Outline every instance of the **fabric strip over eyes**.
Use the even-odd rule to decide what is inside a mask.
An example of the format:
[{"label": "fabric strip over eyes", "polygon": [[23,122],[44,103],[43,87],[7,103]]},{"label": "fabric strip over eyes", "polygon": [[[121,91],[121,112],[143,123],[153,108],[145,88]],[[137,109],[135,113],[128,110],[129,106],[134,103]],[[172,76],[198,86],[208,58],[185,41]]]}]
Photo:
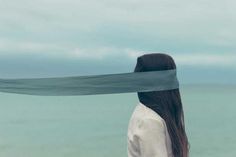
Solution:
[{"label": "fabric strip over eyes", "polygon": [[0,79],[0,92],[4,92],[11,93],[32,95],[51,96],[60,96],[83,95],[108,94],[121,93],[141,92],[156,91],[170,90],[174,89],[179,88],[179,83],[176,74],[176,69],[170,70],[157,71],[137,72],[126,73],[110,74],[96,75],[80,76],[64,77],[50,78],[41,78],[7,79]]}]

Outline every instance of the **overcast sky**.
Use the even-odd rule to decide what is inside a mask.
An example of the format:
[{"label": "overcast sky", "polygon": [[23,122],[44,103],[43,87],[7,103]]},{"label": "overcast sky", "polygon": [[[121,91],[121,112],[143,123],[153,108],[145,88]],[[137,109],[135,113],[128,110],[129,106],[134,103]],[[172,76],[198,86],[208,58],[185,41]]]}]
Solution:
[{"label": "overcast sky", "polygon": [[86,74],[127,72],[133,70],[137,56],[147,53],[160,52],[172,55],[178,65],[180,77],[183,81],[197,83],[214,81],[219,82],[223,81],[228,83],[235,82],[236,74],[236,1],[232,0],[177,0],[76,0],[0,0],[0,77],[26,77],[73,75],[81,75]]}]

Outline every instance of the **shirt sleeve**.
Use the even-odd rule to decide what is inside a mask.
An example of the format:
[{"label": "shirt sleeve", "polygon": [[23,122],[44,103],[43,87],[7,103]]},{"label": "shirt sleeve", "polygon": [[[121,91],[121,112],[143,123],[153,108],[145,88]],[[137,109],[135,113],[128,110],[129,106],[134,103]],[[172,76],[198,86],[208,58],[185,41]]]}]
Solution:
[{"label": "shirt sleeve", "polygon": [[162,121],[154,119],[147,118],[147,119],[142,120],[137,133],[138,143],[141,157],[168,157],[168,154],[166,146],[165,129],[164,124]]}]

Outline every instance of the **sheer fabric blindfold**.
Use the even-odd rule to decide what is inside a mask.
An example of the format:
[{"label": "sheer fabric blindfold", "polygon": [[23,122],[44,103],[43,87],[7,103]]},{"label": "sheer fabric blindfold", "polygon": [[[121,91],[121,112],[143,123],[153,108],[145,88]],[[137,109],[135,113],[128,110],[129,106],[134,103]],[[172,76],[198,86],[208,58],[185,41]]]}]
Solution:
[{"label": "sheer fabric blindfold", "polygon": [[176,69],[170,70],[157,71],[137,72],[126,73],[110,74],[96,75],[78,76],[66,77],[48,78],[37,78],[15,79],[0,79],[0,92],[4,92],[11,93],[32,95],[51,96],[61,96],[84,95],[106,94],[123,93],[140,92],[157,91],[170,90],[179,88],[179,83],[176,74]]}]

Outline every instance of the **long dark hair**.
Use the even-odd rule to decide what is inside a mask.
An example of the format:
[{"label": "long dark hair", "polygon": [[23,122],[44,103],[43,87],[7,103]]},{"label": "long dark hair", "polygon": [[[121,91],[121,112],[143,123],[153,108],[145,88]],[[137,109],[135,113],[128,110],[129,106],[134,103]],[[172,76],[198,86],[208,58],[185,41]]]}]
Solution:
[{"label": "long dark hair", "polygon": [[[172,145],[172,150],[174,157],[189,157],[189,145],[187,136],[185,130],[184,118],[184,114],[179,89],[174,89],[172,90],[159,91],[145,92],[138,92],[139,101],[157,113],[165,120],[170,137]],[[172,57],[166,54],[160,53],[148,53],[150,54],[145,54],[137,58],[137,63],[134,72],[155,71],[165,70],[176,69],[176,65]]]}]

